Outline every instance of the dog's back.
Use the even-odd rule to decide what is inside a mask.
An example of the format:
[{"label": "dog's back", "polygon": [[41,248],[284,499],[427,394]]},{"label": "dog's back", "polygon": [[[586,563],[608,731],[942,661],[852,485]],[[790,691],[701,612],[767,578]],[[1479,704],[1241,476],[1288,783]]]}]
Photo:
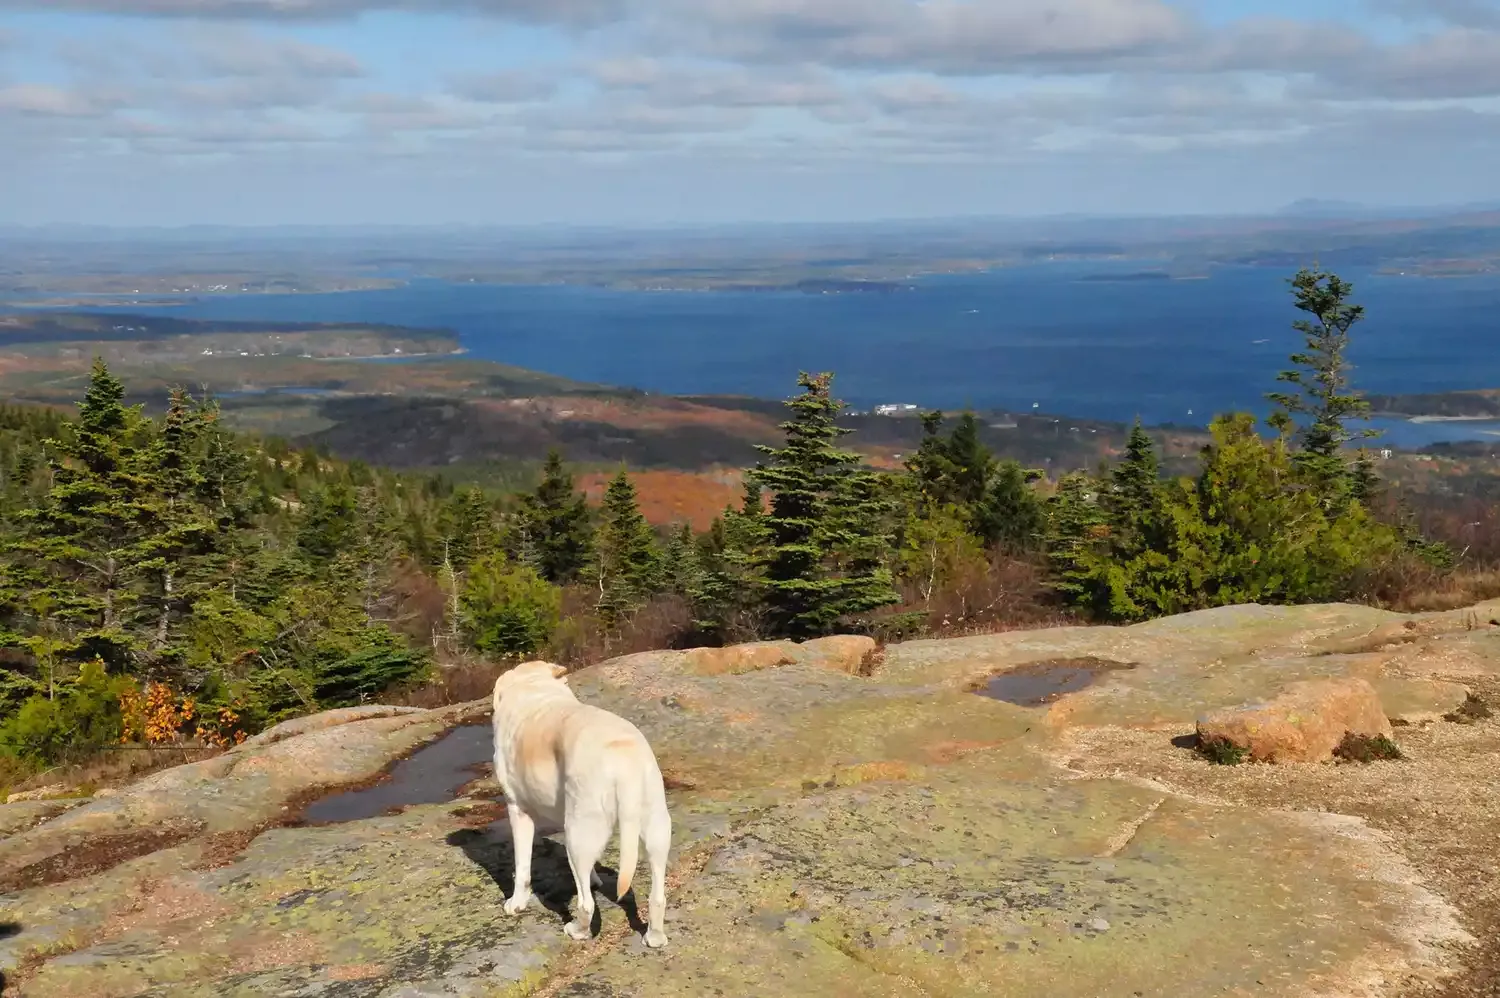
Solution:
[{"label": "dog's back", "polygon": [[586,826],[603,832],[606,840],[618,825],[621,857],[618,896],[630,889],[643,829],[670,828],[664,784],[657,760],[643,733],[631,721],[600,708],[580,702],[560,679],[539,676],[533,679],[519,677],[512,683],[497,682],[494,698],[495,774],[510,801],[546,824],[576,829]]}]

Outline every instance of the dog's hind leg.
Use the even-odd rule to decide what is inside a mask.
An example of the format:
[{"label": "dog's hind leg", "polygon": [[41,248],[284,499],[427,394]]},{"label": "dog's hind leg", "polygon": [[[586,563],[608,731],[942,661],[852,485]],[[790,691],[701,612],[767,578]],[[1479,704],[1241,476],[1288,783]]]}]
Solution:
[{"label": "dog's hind leg", "polygon": [[651,875],[651,885],[648,900],[648,927],[643,940],[648,947],[657,948],[665,946],[668,940],[664,927],[666,905],[665,882],[671,839],[671,819],[666,807],[651,809],[642,834]]},{"label": "dog's hind leg", "polygon": [[513,843],[515,876],[513,895],[504,903],[504,911],[508,914],[518,914],[526,907],[531,899],[531,868],[535,821],[518,806],[512,803],[507,808]]},{"label": "dog's hind leg", "polygon": [[610,823],[600,815],[574,816],[565,821],[564,836],[569,863],[574,876],[577,895],[574,919],[565,926],[565,932],[570,938],[582,941],[592,938],[592,921],[595,908],[593,893],[593,883],[596,875],[595,866],[605,847],[613,830]]}]

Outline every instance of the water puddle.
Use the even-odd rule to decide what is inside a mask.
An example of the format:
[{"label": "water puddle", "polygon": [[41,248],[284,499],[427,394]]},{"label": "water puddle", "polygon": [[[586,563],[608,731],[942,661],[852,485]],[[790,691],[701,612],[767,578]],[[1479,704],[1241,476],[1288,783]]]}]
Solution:
[{"label": "water puddle", "polygon": [[1134,668],[1134,664],[1117,662],[1091,657],[1030,663],[994,676],[973,688],[975,692],[983,696],[1024,707],[1038,707],[1053,703],[1064,695],[1086,689],[1107,672]]},{"label": "water puddle", "polygon": [[492,726],[486,722],[459,726],[396,764],[385,779],[371,786],[339,792],[312,802],[301,814],[300,819],[307,824],[341,823],[376,817],[410,805],[444,803],[453,800],[461,788],[482,775],[482,770],[493,758]]}]

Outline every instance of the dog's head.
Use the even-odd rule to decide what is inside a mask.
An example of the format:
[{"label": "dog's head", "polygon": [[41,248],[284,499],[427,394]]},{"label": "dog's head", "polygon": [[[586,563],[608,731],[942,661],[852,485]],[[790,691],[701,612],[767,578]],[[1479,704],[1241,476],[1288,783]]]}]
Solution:
[{"label": "dog's head", "polygon": [[563,666],[543,661],[530,661],[518,665],[504,673],[496,680],[493,700],[497,705],[502,697],[528,689],[535,689],[557,684],[566,685],[567,668]]}]

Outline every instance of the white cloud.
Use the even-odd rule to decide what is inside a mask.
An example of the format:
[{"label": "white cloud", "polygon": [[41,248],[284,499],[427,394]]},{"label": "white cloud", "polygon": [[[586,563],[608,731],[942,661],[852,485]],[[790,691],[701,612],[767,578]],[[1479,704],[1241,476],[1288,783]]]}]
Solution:
[{"label": "white cloud", "polygon": [[521,21],[586,24],[612,20],[623,14],[625,0],[0,0],[0,9],[21,9],[169,18],[274,21],[311,21],[349,19],[370,11],[404,10],[428,13],[444,11],[481,14]]}]

